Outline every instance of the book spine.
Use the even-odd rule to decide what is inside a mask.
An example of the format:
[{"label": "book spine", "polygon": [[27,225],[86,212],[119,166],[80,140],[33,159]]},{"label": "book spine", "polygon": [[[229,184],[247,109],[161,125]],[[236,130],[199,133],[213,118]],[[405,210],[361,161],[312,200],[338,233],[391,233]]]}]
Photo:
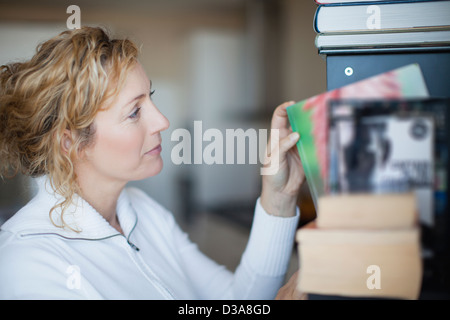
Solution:
[{"label": "book spine", "polygon": [[447,1],[445,0],[371,0],[363,1],[365,0],[348,1],[344,2],[340,1],[319,1],[315,0],[316,4],[318,5],[330,7],[333,6],[352,6],[356,5],[387,4],[407,3],[420,2],[426,2]]},{"label": "book spine", "polygon": [[428,32],[423,31],[421,32],[384,33],[384,32],[368,34],[359,34],[356,38],[355,35],[327,34],[321,33],[317,34],[315,40],[315,45],[319,50],[328,49],[374,48],[389,48],[422,47],[428,48],[433,47],[446,47],[450,48],[450,30],[442,30],[444,31]]},{"label": "book spine", "polygon": [[421,46],[407,47],[377,47],[357,47],[335,48],[318,48],[318,54],[327,56],[336,55],[344,55],[367,54],[371,54],[382,53],[386,54],[393,53],[398,53],[402,54],[407,53],[411,54],[416,53],[429,53],[450,52],[450,46],[427,46],[419,47]]},{"label": "book spine", "polygon": [[319,11],[321,7],[321,5],[319,5],[316,9],[313,20],[313,28],[316,33],[320,33],[320,32],[318,28],[317,21],[318,23],[318,17]]},{"label": "book spine", "polygon": [[[322,15],[322,11],[326,9],[336,8],[351,7],[368,7],[375,4],[378,6],[392,6],[405,5],[416,3],[435,3],[440,2],[442,3],[450,1],[446,0],[401,0],[397,1],[387,0],[382,0],[380,1],[372,1],[370,2],[364,1],[327,3],[319,4],[315,12],[313,20],[314,28],[315,33],[328,33],[332,34],[341,33],[351,33],[356,32],[361,33],[361,32],[365,33],[382,32],[390,31],[390,32],[412,30],[416,31],[425,30],[432,28],[436,28],[447,29],[447,31],[450,26],[448,24],[433,26],[425,26],[403,27],[401,28],[397,27],[392,29],[388,28],[374,29],[365,29],[356,28],[358,29],[332,30],[321,30],[319,27],[319,22],[323,19]],[[443,7],[438,5],[437,10]]]}]

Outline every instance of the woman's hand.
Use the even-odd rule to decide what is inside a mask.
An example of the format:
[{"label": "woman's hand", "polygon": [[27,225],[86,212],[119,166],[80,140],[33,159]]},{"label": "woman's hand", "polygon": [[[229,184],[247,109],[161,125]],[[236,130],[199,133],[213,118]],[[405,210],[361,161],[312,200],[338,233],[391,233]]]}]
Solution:
[{"label": "woman's hand", "polygon": [[272,135],[267,146],[266,159],[266,167],[276,165],[278,166],[262,175],[262,183],[261,204],[267,213],[274,215],[286,217],[294,216],[297,203],[297,199],[301,184],[305,181],[305,176],[298,152],[295,145],[299,138],[298,133],[292,131],[289,122],[286,108],[295,102],[291,101],[282,104],[275,109],[271,123],[271,129],[278,133],[278,139],[276,139],[277,135]]},{"label": "woman's hand", "polygon": [[297,270],[291,277],[287,283],[282,287],[280,289],[277,294],[277,295],[274,300],[306,300],[308,296],[304,293],[303,293],[298,290],[298,276],[299,270]]}]

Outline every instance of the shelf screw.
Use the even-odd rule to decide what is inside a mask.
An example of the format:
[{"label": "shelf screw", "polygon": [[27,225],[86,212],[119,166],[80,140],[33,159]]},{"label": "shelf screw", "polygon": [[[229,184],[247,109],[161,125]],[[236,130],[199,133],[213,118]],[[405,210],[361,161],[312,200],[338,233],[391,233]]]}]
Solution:
[{"label": "shelf screw", "polygon": [[346,76],[350,76],[353,75],[353,68],[349,67],[346,67],[344,71],[344,72]]}]

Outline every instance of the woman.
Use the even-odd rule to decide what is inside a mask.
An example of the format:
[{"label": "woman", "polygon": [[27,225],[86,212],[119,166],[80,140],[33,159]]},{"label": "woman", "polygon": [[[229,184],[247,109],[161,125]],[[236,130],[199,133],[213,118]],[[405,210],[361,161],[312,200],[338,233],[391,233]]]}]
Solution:
[{"label": "woman", "polygon": [[0,298],[5,299],[271,299],[275,297],[283,281],[290,256],[299,215],[296,199],[304,175],[297,152],[293,148],[299,136],[290,132],[285,108],[291,103],[281,104],[274,112],[271,128],[280,130],[280,142],[272,144],[271,157],[279,156],[279,170],[276,175],[264,176],[261,197],[257,200],[250,238],[240,264],[234,274],[204,256],[177,225],[172,215],[150,197],[138,189],[125,187],[128,182],[147,178],[158,174],[162,168],[160,133],[169,127],[169,123],[152,102],[152,85],[139,62],[136,46],[129,40],[112,40],[101,28],[85,27],[78,30],[67,31],[39,46],[31,61],[3,66],[0,75],[0,157],[2,175],[21,172],[32,177],[41,177],[39,193],[0,228]]}]

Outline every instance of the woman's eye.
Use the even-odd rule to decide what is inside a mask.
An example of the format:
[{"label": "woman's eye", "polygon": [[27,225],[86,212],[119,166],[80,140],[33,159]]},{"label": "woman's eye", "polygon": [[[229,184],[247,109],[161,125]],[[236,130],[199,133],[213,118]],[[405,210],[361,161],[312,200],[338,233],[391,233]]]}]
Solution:
[{"label": "woman's eye", "polygon": [[151,98],[155,92],[155,90],[152,90],[149,95]]},{"label": "woman's eye", "polygon": [[141,108],[139,107],[137,108],[136,108],[132,114],[130,114],[129,118],[134,119],[138,118],[139,116],[140,110]]}]

